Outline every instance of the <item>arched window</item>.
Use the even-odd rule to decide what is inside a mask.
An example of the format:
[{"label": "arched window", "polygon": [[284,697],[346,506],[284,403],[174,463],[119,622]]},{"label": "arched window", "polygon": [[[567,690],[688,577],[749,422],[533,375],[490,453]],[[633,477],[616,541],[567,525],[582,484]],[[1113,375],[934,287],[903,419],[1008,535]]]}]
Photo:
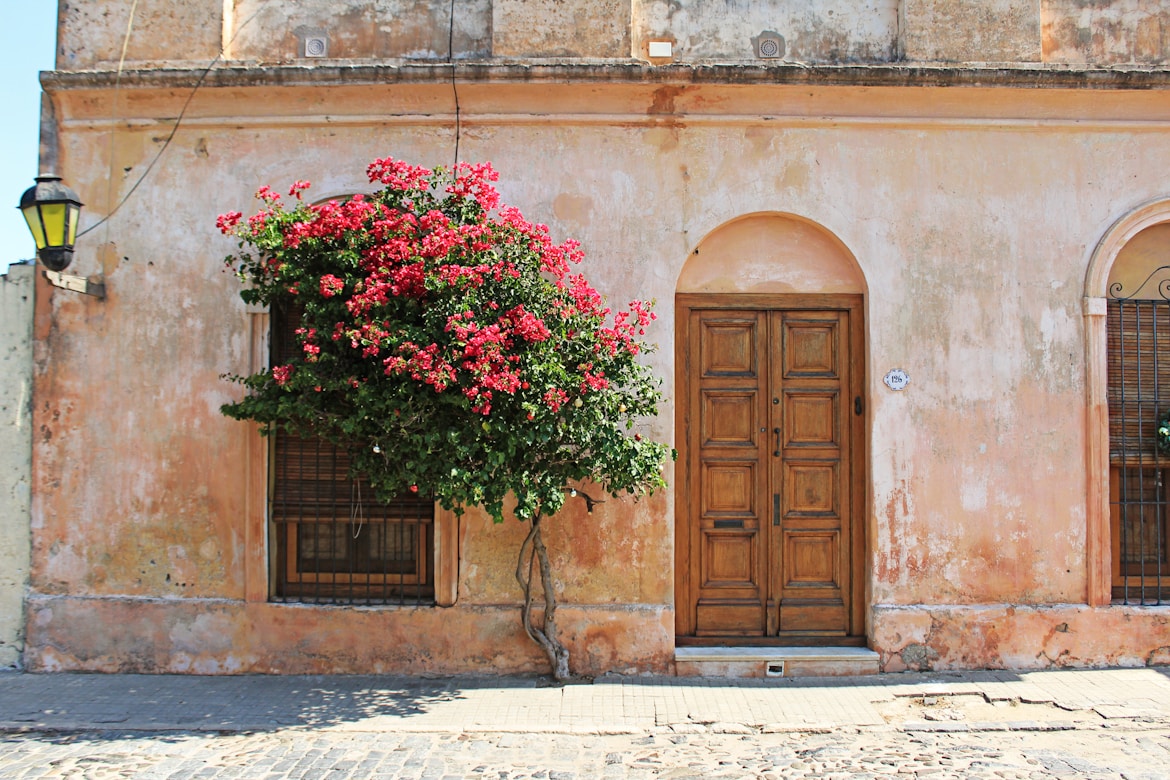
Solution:
[{"label": "arched window", "polygon": [[1145,227],[1122,246],[1110,270],[1107,287],[1107,393],[1109,424],[1109,489],[1113,600],[1133,604],[1162,604],[1170,597],[1170,415],[1170,222]]}]

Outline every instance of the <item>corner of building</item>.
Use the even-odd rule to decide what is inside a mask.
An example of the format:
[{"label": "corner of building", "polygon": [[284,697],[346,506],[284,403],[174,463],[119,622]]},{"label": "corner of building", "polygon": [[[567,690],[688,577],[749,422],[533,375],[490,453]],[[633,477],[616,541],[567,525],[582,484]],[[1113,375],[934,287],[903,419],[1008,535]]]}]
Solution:
[{"label": "corner of building", "polygon": [[6,273],[0,274],[0,668],[19,668],[24,646],[24,599],[29,577],[30,540],[31,419],[32,315],[35,265],[27,263],[10,266]]}]

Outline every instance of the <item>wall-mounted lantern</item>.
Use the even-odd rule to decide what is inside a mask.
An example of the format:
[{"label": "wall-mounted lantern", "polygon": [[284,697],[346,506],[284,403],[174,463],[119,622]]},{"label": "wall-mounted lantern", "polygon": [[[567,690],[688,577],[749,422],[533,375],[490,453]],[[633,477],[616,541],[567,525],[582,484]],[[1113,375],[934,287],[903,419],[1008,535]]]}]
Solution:
[{"label": "wall-mounted lantern", "polygon": [[38,257],[46,269],[45,276],[57,287],[104,298],[104,285],[81,278],[62,274],[72,261],[78,223],[82,204],[77,194],[62,182],[62,178],[49,172],[36,177],[37,184],[24,192],[19,205],[36,244]]}]

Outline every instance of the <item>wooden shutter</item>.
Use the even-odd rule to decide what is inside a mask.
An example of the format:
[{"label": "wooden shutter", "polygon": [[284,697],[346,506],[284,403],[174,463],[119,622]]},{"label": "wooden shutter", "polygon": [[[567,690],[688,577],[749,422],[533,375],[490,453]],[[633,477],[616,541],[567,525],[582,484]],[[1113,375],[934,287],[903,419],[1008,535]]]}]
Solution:
[{"label": "wooden shutter", "polygon": [[1123,301],[1111,300],[1108,311],[1108,396],[1110,420],[1110,453],[1112,461],[1143,459],[1143,463],[1161,459],[1155,445],[1155,429],[1159,418],[1170,409],[1170,303],[1163,301]]}]

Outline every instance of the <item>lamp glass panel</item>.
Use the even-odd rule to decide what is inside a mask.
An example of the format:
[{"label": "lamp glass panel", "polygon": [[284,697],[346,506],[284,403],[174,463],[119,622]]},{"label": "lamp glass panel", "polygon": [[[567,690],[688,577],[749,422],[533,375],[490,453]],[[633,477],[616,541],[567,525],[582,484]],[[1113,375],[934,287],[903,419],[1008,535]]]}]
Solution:
[{"label": "lamp glass panel", "polygon": [[66,215],[67,203],[48,203],[41,205],[41,213],[44,226],[45,238],[49,246],[64,246],[66,233]]},{"label": "lamp glass panel", "polygon": [[46,243],[43,229],[38,214],[38,209],[36,205],[21,209],[30,231],[34,238],[38,250],[45,248]]},{"label": "lamp glass panel", "polygon": [[73,204],[68,204],[68,234],[66,242],[67,247],[75,244],[80,211],[80,207]]}]

